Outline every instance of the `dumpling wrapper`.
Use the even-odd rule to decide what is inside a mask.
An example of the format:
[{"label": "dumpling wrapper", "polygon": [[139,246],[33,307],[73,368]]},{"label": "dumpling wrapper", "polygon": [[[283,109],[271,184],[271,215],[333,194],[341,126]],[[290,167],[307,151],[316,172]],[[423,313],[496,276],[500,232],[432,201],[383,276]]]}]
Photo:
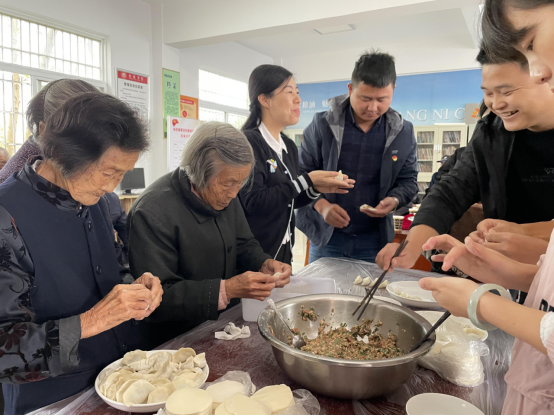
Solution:
[{"label": "dumpling wrapper", "polygon": [[365,277],[367,278],[364,278],[361,284],[362,286],[366,286],[371,285],[372,282],[370,277]]},{"label": "dumpling wrapper", "polygon": [[225,404],[226,403],[222,403],[217,406],[214,412],[214,415],[233,415],[226,409]]},{"label": "dumpling wrapper", "polygon": [[377,211],[375,210],[377,209],[367,204],[363,204],[360,208],[361,209],[373,211]]},{"label": "dumpling wrapper", "polygon": [[361,276],[357,276],[354,282],[355,285],[358,285],[362,283],[363,279],[362,280]]},{"label": "dumpling wrapper", "polygon": [[294,398],[291,390],[288,386],[281,384],[282,385],[267,386],[257,391],[251,398],[264,403],[271,408],[271,413],[279,412],[291,406],[291,402],[294,402]]},{"label": "dumpling wrapper", "polygon": [[201,353],[201,354],[196,355],[193,359],[194,366],[202,369],[206,367],[207,361],[206,363],[206,358],[205,353]]},{"label": "dumpling wrapper", "polygon": [[482,339],[486,334],[486,332],[480,329],[471,327],[464,327],[463,330],[465,333],[473,337],[478,339]]},{"label": "dumpling wrapper", "polygon": [[247,397],[239,393],[236,393],[225,402],[224,401],[225,409],[230,413],[236,415],[272,415],[272,409],[270,405],[261,401],[252,399],[254,397]]},{"label": "dumpling wrapper", "polygon": [[219,383],[213,384],[206,388],[206,391],[212,396],[214,404],[219,404],[224,402],[237,393],[241,394],[246,395],[246,387],[242,383],[235,381],[230,380],[226,380]]},{"label": "dumpling wrapper", "polygon": [[147,400],[147,404],[165,402],[172,393],[168,387],[162,386],[158,386],[149,394]]},{"label": "dumpling wrapper", "polygon": [[124,405],[128,407],[137,404],[141,404],[145,403],[149,394],[156,388],[146,380],[138,380],[131,384],[128,389],[124,392],[122,397]]},{"label": "dumpling wrapper", "polygon": [[130,364],[131,363],[139,361],[147,358],[147,354],[145,351],[139,350],[135,350],[129,352],[125,354],[121,362],[121,366],[126,366]]},{"label": "dumpling wrapper", "polygon": [[184,388],[176,391],[170,395],[166,402],[166,411],[168,414],[179,415],[208,414],[211,410],[213,401],[211,395],[204,390],[189,388]]}]

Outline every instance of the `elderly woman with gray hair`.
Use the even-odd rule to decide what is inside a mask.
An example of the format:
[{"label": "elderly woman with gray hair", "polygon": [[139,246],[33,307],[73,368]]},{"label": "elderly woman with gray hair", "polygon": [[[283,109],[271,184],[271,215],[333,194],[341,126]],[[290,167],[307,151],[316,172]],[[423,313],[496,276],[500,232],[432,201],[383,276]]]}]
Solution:
[{"label": "elderly woman with gray hair", "polygon": [[[206,320],[216,320],[220,312],[239,298],[266,299],[274,287],[282,287],[288,283],[292,271],[291,266],[271,259],[263,250],[251,232],[236,194],[249,183],[255,161],[252,149],[246,136],[227,123],[209,122],[201,125],[194,131],[184,150],[180,167],[160,178],[144,191],[135,203],[128,217],[131,272],[136,276],[148,270],[160,277],[164,290],[164,299],[157,311],[141,324],[144,338],[155,346],[193,328]],[[279,278],[273,275],[281,272]]]}]

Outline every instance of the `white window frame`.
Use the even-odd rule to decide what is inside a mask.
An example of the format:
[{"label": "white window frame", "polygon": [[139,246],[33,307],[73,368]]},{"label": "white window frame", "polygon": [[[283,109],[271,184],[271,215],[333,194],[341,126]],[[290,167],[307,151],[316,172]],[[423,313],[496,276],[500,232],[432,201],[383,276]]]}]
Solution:
[{"label": "white window frame", "polygon": [[89,38],[100,42],[100,66],[101,80],[99,80],[62,73],[15,64],[0,62],[0,70],[29,75],[31,76],[32,96],[36,95],[39,91],[39,80],[49,82],[63,78],[76,79],[80,79],[85,81],[105,92],[111,91],[108,87],[111,75],[109,70],[110,64],[109,56],[108,52],[109,48],[107,37],[69,25],[37,16],[18,12],[8,8],[0,7],[0,13],[12,17],[25,20],[34,23],[69,32],[73,34]]}]

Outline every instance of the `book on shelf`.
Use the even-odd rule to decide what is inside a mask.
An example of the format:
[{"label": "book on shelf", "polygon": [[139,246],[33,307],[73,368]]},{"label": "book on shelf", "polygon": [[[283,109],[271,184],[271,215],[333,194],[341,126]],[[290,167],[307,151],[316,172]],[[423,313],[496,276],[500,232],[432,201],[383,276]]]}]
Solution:
[{"label": "book on shelf", "polygon": [[418,182],[418,191],[421,192],[425,192],[428,187],[429,187],[429,183],[427,182]]},{"label": "book on shelf", "polygon": [[443,135],[443,144],[460,144],[461,134],[459,131],[445,131]]},{"label": "book on shelf", "polygon": [[417,135],[417,143],[420,144],[433,144],[434,142],[434,132],[418,132]]},{"label": "book on shelf", "polygon": [[420,160],[432,161],[433,159],[433,150],[434,149],[425,147],[423,148],[417,148],[417,158]]},{"label": "book on shelf", "polygon": [[425,163],[418,162],[417,164],[417,168],[418,172],[425,173],[431,173],[433,172],[432,167],[432,163],[430,162],[423,162]]}]

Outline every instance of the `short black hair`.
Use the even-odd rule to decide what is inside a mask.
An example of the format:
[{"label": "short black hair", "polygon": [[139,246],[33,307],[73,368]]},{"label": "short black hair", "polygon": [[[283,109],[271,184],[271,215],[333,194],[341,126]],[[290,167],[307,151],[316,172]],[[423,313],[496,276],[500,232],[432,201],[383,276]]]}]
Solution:
[{"label": "short black hair", "polygon": [[46,125],[45,131],[40,142],[41,150],[45,160],[50,160],[61,172],[64,177],[70,178],[84,171],[99,160],[110,147],[115,147],[124,152],[144,152],[149,146],[149,140],[148,131],[144,120],[139,117],[137,112],[126,103],[112,96],[99,92],[80,94],[68,100],[52,114]]},{"label": "short black hair", "polygon": [[351,82],[354,88],[361,82],[375,88],[384,88],[392,84],[393,88],[396,84],[396,74],[394,57],[386,53],[379,52],[378,50],[373,50],[362,55],[356,63],[352,75]]},{"label": "short black hair", "polygon": [[477,62],[482,66],[487,65],[504,64],[517,63],[523,69],[528,67],[528,62],[525,56],[513,47],[506,47],[503,54],[501,55],[496,54],[492,55],[487,53],[486,49],[482,46],[476,58]]}]

